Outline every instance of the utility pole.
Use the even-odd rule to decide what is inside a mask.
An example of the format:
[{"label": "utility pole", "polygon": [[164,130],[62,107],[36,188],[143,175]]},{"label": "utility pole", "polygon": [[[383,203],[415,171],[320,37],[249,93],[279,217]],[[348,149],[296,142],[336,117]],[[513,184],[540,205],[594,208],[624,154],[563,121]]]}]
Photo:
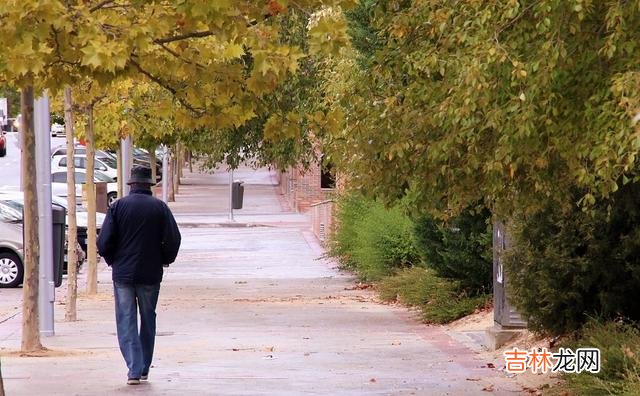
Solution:
[{"label": "utility pole", "polygon": [[229,220],[230,222],[234,222],[233,209],[233,178],[234,172],[233,168],[230,168],[229,175]]},{"label": "utility pole", "polygon": [[132,143],[131,138],[132,137],[128,136],[121,140],[121,150],[122,172],[122,182],[123,196],[127,196],[130,189],[128,183],[130,177],[132,165]]},{"label": "utility pole", "polygon": [[41,97],[35,100],[34,107],[34,123],[36,138],[36,168],[38,216],[38,230],[40,247],[39,264],[39,327],[41,336],[54,336],[54,312],[55,290],[53,260],[52,200],[50,159],[51,141],[49,100],[46,90]]},{"label": "utility pole", "polygon": [[168,201],[168,180],[169,176],[168,163],[168,147],[164,144],[162,147],[163,152],[162,165],[162,199],[166,204]]}]

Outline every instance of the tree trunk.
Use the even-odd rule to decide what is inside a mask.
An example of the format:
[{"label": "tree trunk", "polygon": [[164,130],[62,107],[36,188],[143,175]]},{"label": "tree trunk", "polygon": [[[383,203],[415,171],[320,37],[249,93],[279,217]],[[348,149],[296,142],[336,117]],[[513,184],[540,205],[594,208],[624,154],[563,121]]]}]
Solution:
[{"label": "tree trunk", "polygon": [[[175,202],[175,192],[174,173],[175,166],[174,155],[171,155],[168,162],[168,169],[169,167],[166,177],[168,177],[167,184],[168,182],[168,201],[171,202]],[[165,177],[165,175],[162,176]]]},{"label": "tree trunk", "polygon": [[177,149],[177,153],[178,169],[177,167],[178,175],[178,184],[182,183],[181,182],[181,178],[183,177],[184,159],[185,155],[184,154],[184,149],[183,145],[178,142],[176,143]]},{"label": "tree trunk", "polygon": [[155,185],[156,181],[157,174],[156,167],[156,163],[155,148],[154,148],[150,150],[149,151],[149,158],[148,158],[150,169],[151,169],[152,179]]},{"label": "tree trunk", "polygon": [[193,154],[191,150],[188,151],[189,170],[190,173],[193,173]]},{"label": "tree trunk", "polygon": [[72,104],[71,88],[67,87],[64,91],[64,106],[65,128],[67,155],[67,197],[68,209],[67,213],[68,217],[68,246],[67,250],[68,274],[67,294],[65,312],[65,321],[77,321],[77,271],[78,253],[75,247],[78,245],[77,238],[76,195],[74,153],[74,130]]},{"label": "tree trunk", "polygon": [[87,164],[86,173],[87,171],[86,185],[88,221],[87,236],[87,262],[88,266],[87,271],[87,279],[86,290],[88,295],[93,295],[97,294],[97,242],[96,219],[96,196],[94,179],[95,165],[95,143],[93,127],[93,109],[91,105],[86,109],[87,115],[86,131],[87,153]]},{"label": "tree trunk", "polygon": [[1,362],[1,358],[0,360],[0,396],[5,396],[4,388],[3,383],[2,375]]},{"label": "tree trunk", "polygon": [[117,192],[118,198],[122,198],[123,196],[123,178],[122,157],[121,146],[119,143],[117,150],[116,149],[117,163]]},{"label": "tree trunk", "polygon": [[174,194],[177,195],[179,192],[179,161],[179,155],[176,151],[176,154],[172,162],[173,166],[173,170],[172,177]]},{"label": "tree trunk", "polygon": [[39,247],[37,197],[36,166],[34,116],[34,100],[33,87],[27,87],[21,91],[21,111],[22,117],[20,134],[22,151],[21,165],[24,190],[24,215],[23,219],[24,249],[23,310],[21,352],[30,352],[42,349],[39,330],[38,298],[39,282]]}]

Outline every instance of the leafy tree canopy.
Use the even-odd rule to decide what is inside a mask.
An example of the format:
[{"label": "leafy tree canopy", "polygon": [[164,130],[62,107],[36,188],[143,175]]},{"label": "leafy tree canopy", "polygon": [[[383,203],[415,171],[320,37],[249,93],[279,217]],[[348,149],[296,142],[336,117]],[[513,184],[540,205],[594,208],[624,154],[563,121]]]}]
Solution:
[{"label": "leafy tree canopy", "polygon": [[634,170],[640,142],[640,132],[631,120],[640,110],[638,63],[640,54],[640,11],[636,2],[602,2],[587,0],[427,1],[393,1],[363,2],[348,16],[354,29],[369,34],[371,46],[359,45],[324,60],[324,78],[318,105],[324,115],[324,134],[327,150],[339,169],[350,177],[352,186],[391,200],[409,193],[418,205],[446,218],[475,203],[484,200],[495,210],[508,211],[516,205],[532,208],[539,202],[562,195],[571,184],[586,188],[580,202],[592,205],[598,197],[607,197],[637,175]]},{"label": "leafy tree canopy", "polygon": [[[35,84],[37,89],[47,88],[56,93],[66,85],[77,85],[88,79],[103,87],[115,79],[122,77],[153,82],[171,93],[176,103],[175,121],[186,128],[236,128],[256,116],[257,101],[275,89],[292,73],[297,72],[299,61],[306,55],[299,47],[278,43],[279,25],[275,16],[287,13],[293,8],[309,13],[321,6],[338,4],[349,5],[350,0],[301,0],[291,4],[287,1],[166,1],[162,2],[106,0],[80,1],[45,0],[8,0],[0,3],[0,46],[3,56],[0,60],[0,80],[21,87]],[[331,50],[347,36],[320,22],[309,32],[316,51]]]}]

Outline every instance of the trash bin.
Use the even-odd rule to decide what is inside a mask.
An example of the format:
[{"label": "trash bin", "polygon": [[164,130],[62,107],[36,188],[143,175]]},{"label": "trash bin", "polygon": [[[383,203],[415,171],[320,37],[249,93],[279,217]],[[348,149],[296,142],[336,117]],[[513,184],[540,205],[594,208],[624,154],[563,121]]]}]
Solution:
[{"label": "trash bin", "polygon": [[65,234],[66,224],[66,209],[60,205],[52,204],[52,223],[53,253],[54,279],[55,287],[60,287],[62,283],[62,278],[64,262],[65,246],[66,232]]},{"label": "trash bin", "polygon": [[244,189],[243,182],[233,182],[232,187],[232,208],[235,209],[242,209],[243,205],[243,199]]}]

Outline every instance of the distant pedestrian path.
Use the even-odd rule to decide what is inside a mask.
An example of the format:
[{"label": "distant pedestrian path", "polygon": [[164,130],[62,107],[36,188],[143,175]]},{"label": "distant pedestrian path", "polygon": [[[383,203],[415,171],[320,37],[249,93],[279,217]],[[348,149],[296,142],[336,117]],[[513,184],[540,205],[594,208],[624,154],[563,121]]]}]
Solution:
[{"label": "distant pedestrian path", "polygon": [[[280,201],[271,171],[242,169],[235,178],[246,182],[245,209],[236,212],[236,225],[226,222],[228,199],[228,174],[221,172],[210,174],[186,174],[176,202],[170,204],[182,232],[183,244],[176,263],[166,272],[158,304],[158,333],[154,362],[148,382],[132,389],[123,384],[124,372],[116,340],[110,272],[104,267],[100,274],[100,295],[96,298],[83,298],[79,305],[79,322],[63,323],[63,308],[57,305],[57,336],[43,341],[60,356],[42,358],[4,357],[2,363],[8,395],[68,394],[225,395],[477,395],[488,389],[494,394],[517,394],[519,388],[499,372],[486,367],[486,362],[477,360],[474,353],[436,327],[425,326],[413,321],[405,309],[377,303],[372,292],[355,288],[352,276],[335,268],[335,264],[323,258],[323,250],[309,230],[309,217],[292,212]],[[15,331],[1,332],[2,348],[15,349],[19,344],[19,322],[14,318],[0,326],[14,326]]]}]

